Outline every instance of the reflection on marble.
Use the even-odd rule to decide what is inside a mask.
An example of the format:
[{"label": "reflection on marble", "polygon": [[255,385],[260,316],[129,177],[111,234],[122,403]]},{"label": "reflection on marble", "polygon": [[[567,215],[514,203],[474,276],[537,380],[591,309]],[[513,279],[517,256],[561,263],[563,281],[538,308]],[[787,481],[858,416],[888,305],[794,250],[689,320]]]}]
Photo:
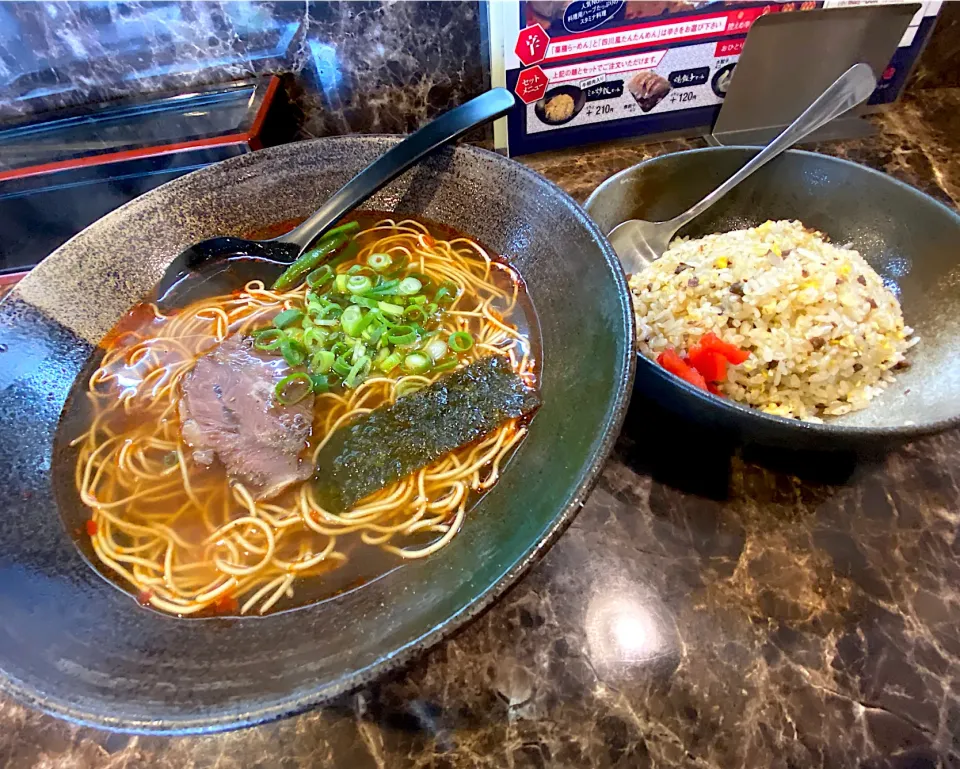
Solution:
[{"label": "reflection on marble", "polygon": [[321,2],[302,0],[283,2],[204,0],[200,2],[0,2],[0,119],[23,118],[44,110],[126,96],[181,89],[269,73],[288,73],[287,90],[300,109],[303,136],[364,132],[403,132],[483,91],[489,79],[484,71],[479,2]]},{"label": "reflection on marble", "polygon": [[678,633],[671,614],[656,592],[645,589],[625,576],[615,574],[615,563],[607,563],[602,580],[594,584],[586,601],[584,624],[585,655],[601,678],[624,680],[647,677],[653,670],[673,670],[680,662],[680,649]]},{"label": "reflection on marble", "polygon": [[223,82],[265,72],[287,69],[306,14],[306,3],[240,2],[40,2],[13,2],[0,4],[0,117],[9,118],[55,108],[162,90],[186,89],[196,85]]},{"label": "reflection on marble", "polygon": [[[589,767],[705,769],[843,767],[870,769],[958,769],[960,753],[960,429],[877,456],[828,456],[743,448],[635,396],[623,432],[594,492],[568,531],[529,575],[480,618],[403,671],[296,718],[228,734],[185,738],[130,737],[69,725],[0,698],[0,766],[15,769],[52,766],[91,769],[155,767],[407,769]],[[878,119],[878,137],[820,148],[880,168],[951,203],[960,203],[960,90],[923,91]],[[524,160],[581,199],[604,178],[646,156],[692,144],[676,142],[656,146],[623,144],[530,157]]]},{"label": "reflection on marble", "polygon": [[[443,2],[338,2],[334,3],[310,3],[306,32],[308,57],[297,65],[304,91],[297,100],[304,112],[303,135],[308,137],[360,132],[379,133],[408,132],[445,110],[483,92],[490,82],[483,66],[485,52],[481,50],[479,3]],[[310,88],[307,73],[316,73],[318,87]]]}]

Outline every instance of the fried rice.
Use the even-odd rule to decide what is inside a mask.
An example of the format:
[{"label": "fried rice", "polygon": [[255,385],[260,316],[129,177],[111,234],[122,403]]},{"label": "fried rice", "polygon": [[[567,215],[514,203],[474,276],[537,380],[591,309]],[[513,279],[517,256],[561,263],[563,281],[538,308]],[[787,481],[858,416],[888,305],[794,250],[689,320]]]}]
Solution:
[{"label": "fried rice", "polygon": [[830,244],[824,235],[804,228],[799,221],[769,221],[755,228],[674,241],[664,255],[630,279],[641,353],[653,360],[668,347],[684,354],[708,331],[752,354],[742,365],[729,367],[726,381],[717,384],[722,395],[772,414],[814,421],[863,408],[893,380],[893,370],[907,366],[906,351],[919,341],[904,323],[900,303],[881,278],[855,250]]}]

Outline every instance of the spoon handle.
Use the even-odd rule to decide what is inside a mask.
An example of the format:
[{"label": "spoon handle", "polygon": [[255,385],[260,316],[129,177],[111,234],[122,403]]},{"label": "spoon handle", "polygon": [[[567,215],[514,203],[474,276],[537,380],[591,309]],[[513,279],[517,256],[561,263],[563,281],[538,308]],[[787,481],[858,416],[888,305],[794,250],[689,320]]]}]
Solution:
[{"label": "spoon handle", "polygon": [[276,240],[299,245],[302,254],[315,239],[338,220],[435,149],[459,137],[471,129],[506,114],[515,104],[514,96],[505,88],[495,88],[447,112],[421,128],[394,146],[364,169],[333,195],[319,209],[300,225]]},{"label": "spoon handle", "polygon": [[873,92],[876,86],[876,79],[869,64],[859,63],[851,67],[826,90],[787,128],[733,175],[687,211],[670,221],[676,231],[704,211],[756,170],[811,133],[841,114],[865,101]]}]

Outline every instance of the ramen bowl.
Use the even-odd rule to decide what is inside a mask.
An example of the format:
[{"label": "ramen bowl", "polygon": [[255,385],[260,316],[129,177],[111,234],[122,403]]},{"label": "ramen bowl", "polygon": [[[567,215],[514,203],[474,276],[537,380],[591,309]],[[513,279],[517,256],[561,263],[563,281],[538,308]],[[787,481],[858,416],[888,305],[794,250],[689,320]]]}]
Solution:
[{"label": "ramen bowl", "polygon": [[88,564],[77,545],[78,527],[87,515],[76,498],[72,470],[56,432],[67,395],[98,343],[128,309],[148,294],[169,261],[187,245],[214,235],[243,235],[310,213],[347,180],[398,140],[388,137],[344,137],[283,146],[225,162],[176,180],[127,204],[70,240],[32,272],[0,306],[0,405],[3,526],[0,530],[0,689],[25,702],[71,720],[118,730],[160,733],[196,733],[243,726],[295,713],[398,667],[469,620],[515,582],[556,539],[581,506],[617,434],[630,393],[634,367],[632,319],[624,277],[615,256],[597,228],[568,196],[534,173],[495,154],[463,146],[437,153],[376,196],[366,207],[446,223],[503,255],[520,271],[539,319],[542,343],[541,399],[528,436],[503,470],[501,480],[480,500],[451,544],[433,556],[408,563],[363,586],[317,603],[262,617],[179,618],[142,607]]},{"label": "ramen bowl", "polygon": [[[908,370],[895,372],[895,381],[863,409],[818,423],[775,416],[711,394],[680,380],[646,357],[639,356],[635,386],[667,408],[726,431],[745,441],[795,448],[825,450],[883,446],[939,431],[960,422],[960,260],[955,244],[960,240],[960,215],[919,191],[882,173],[848,161],[793,149],[766,165],[677,234],[696,237],[755,226],[769,220],[799,220],[807,227],[824,232],[835,245],[850,244],[866,259],[900,301],[905,322],[921,341],[907,353]],[[689,208],[745,164],[757,150],[743,147],[701,149],[660,156],[622,171],[601,184],[588,199],[585,208],[606,234],[628,218],[663,221]]]}]

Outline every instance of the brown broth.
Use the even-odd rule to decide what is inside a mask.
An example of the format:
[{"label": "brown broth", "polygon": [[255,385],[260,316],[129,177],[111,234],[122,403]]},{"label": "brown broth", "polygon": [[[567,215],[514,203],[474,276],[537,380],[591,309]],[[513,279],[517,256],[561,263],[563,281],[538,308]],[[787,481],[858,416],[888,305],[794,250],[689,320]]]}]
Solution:
[{"label": "brown broth", "polygon": [[[155,336],[170,320],[157,319],[151,306],[147,303],[135,306],[104,338],[75,383],[63,411],[55,444],[54,481],[59,506],[69,532],[75,534],[78,547],[98,572],[127,593],[134,594],[131,585],[102,564],[94,552],[85,528],[91,510],[81,500],[73,479],[79,450],[68,444],[89,429],[94,413],[87,391],[89,378],[108,353],[127,344],[137,336]],[[347,555],[347,561],[319,575],[299,578],[293,583],[294,597],[283,597],[268,613],[310,604],[356,589],[389,573],[402,565],[402,559],[377,547],[364,545],[357,535],[349,534],[338,539],[338,549]],[[536,316],[523,283],[519,281],[518,305],[507,320],[527,338],[533,359],[539,363],[541,359],[540,335]],[[198,482],[222,487],[224,496],[229,495],[229,478],[218,460],[208,469],[194,464],[187,473]],[[183,516],[189,520],[177,521],[177,534],[197,547],[208,533],[194,516]],[[119,433],[137,429],[143,415],[115,410],[109,416],[111,428]],[[435,239],[448,240],[465,237],[452,228],[420,219]],[[290,220],[250,233],[250,237],[259,239],[277,236],[297,225],[297,221]],[[379,212],[360,212],[350,218],[361,223],[361,231],[392,214]],[[236,602],[225,601],[192,617],[237,613]],[[271,502],[280,506],[290,505],[297,490],[291,490]],[[471,492],[465,521],[469,522],[470,512],[484,492]],[[315,433],[310,440],[311,450],[322,436]],[[322,413],[314,412],[314,426],[321,420]],[[424,545],[439,535],[424,536]],[[184,500],[175,500],[163,504],[176,505]],[[498,276],[506,274],[496,269],[492,274]]]}]

